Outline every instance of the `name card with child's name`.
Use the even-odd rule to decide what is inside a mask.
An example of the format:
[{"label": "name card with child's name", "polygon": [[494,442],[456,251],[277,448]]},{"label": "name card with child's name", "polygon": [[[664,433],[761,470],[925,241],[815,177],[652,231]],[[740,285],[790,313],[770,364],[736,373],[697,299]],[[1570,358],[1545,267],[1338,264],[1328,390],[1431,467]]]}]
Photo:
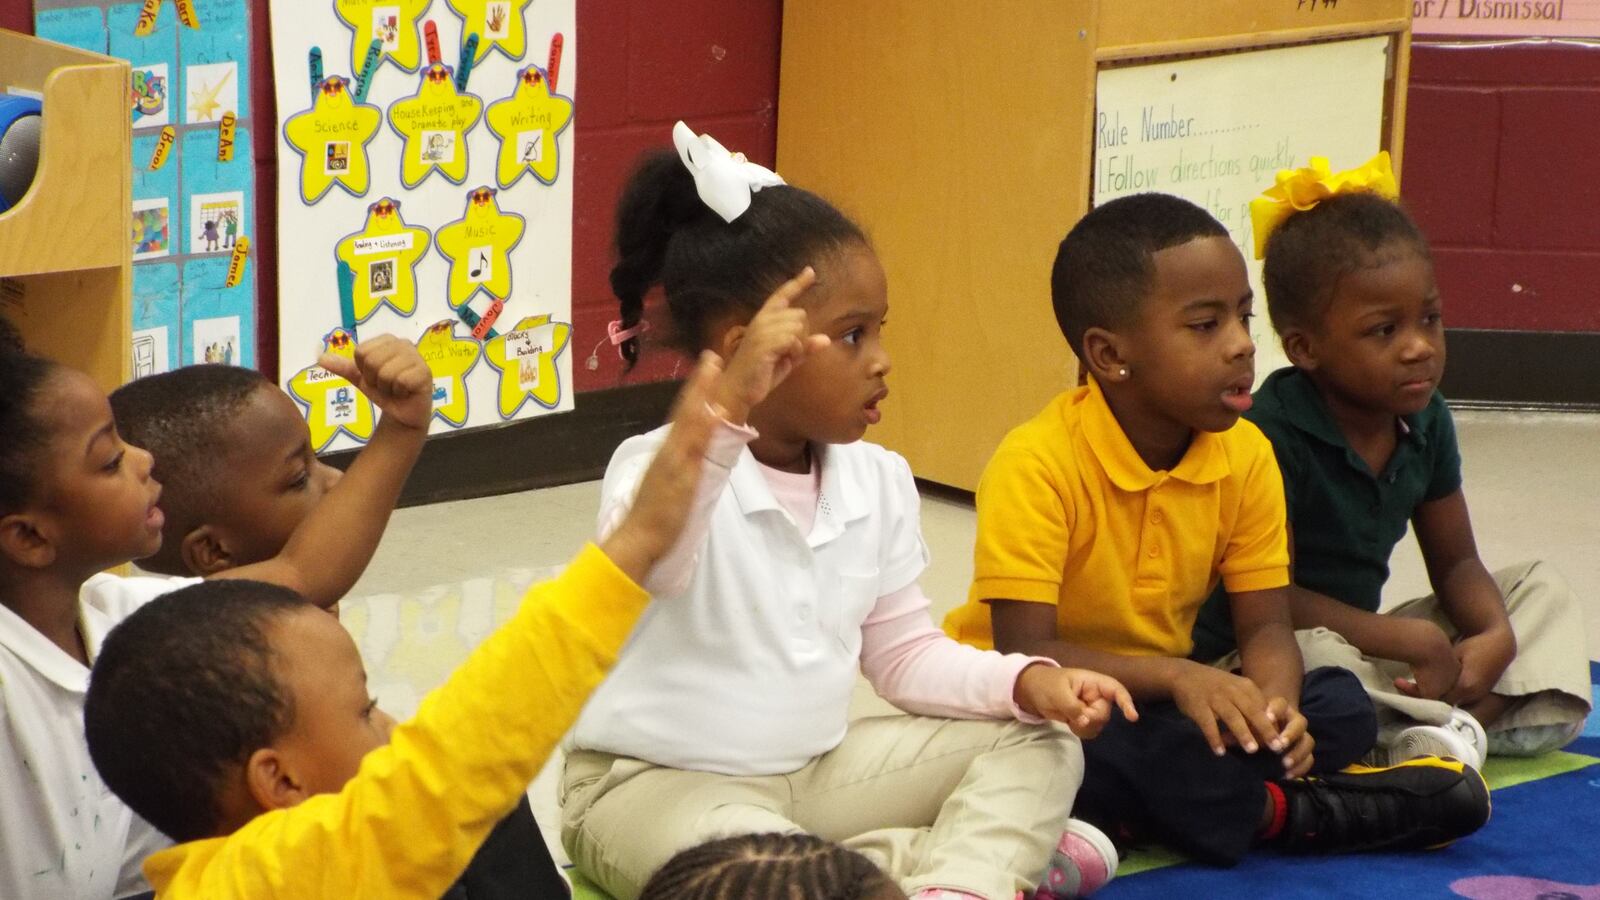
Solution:
[{"label": "name card with child's name", "polygon": [[1305,166],[1311,156],[1327,156],[1335,171],[1361,164],[1382,148],[1389,38],[1374,37],[1103,69],[1097,78],[1092,195],[1094,205],[1133,193],[1156,191],[1182,196],[1210,210],[1244,253],[1257,299],[1252,331],[1256,338],[1258,379],[1286,362],[1268,321],[1248,211],[1249,201],[1274,183],[1277,170]]}]

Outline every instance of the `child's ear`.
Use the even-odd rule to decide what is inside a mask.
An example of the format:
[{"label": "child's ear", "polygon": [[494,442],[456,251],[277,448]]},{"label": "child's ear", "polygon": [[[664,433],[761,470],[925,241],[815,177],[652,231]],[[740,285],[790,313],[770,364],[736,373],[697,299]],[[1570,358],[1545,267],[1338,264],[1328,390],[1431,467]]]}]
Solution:
[{"label": "child's ear", "polygon": [[1087,329],[1082,337],[1083,359],[1085,367],[1101,384],[1125,382],[1130,378],[1130,367],[1122,348],[1118,336],[1104,328],[1096,326]]},{"label": "child's ear", "polygon": [[0,553],[15,564],[27,568],[38,569],[47,567],[55,561],[56,547],[34,517],[24,512],[0,517]]},{"label": "child's ear", "polygon": [[1297,326],[1291,326],[1281,331],[1280,338],[1286,355],[1291,363],[1297,368],[1308,371],[1314,371],[1318,365],[1314,342],[1307,331]]},{"label": "child's ear", "polygon": [[731,360],[735,351],[742,342],[743,337],[747,330],[747,325],[735,325],[722,330],[720,338],[712,348],[724,361]]},{"label": "child's ear", "polygon": [[231,568],[235,565],[231,554],[222,538],[212,525],[201,525],[184,535],[180,547],[180,557],[186,569],[193,574],[202,577],[207,577]]},{"label": "child's ear", "polygon": [[245,784],[252,798],[262,811],[295,807],[311,795],[304,787],[289,766],[283,754],[276,749],[268,747],[255,750],[245,764]]}]

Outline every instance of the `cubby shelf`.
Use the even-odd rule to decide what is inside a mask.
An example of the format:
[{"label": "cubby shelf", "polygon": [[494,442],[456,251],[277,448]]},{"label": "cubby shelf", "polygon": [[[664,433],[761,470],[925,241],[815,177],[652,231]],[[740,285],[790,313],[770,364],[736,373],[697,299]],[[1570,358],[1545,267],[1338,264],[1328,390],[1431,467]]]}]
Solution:
[{"label": "cubby shelf", "polygon": [[0,216],[0,311],[18,327],[29,349],[90,373],[107,391],[123,383],[130,374],[131,265],[130,68],[126,62],[0,29],[0,89],[43,94],[42,130],[38,172],[30,189],[14,207]]}]

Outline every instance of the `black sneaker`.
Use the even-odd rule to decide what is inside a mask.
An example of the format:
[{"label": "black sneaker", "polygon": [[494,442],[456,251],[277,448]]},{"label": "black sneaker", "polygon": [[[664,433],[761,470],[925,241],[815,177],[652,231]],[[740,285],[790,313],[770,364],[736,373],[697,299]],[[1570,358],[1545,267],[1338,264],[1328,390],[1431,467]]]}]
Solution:
[{"label": "black sneaker", "polygon": [[1285,826],[1277,845],[1288,852],[1323,853],[1440,848],[1481,828],[1489,819],[1491,808],[1488,786],[1476,769],[1450,757],[1423,756],[1386,768],[1352,766],[1338,773],[1279,782],[1287,802]]}]

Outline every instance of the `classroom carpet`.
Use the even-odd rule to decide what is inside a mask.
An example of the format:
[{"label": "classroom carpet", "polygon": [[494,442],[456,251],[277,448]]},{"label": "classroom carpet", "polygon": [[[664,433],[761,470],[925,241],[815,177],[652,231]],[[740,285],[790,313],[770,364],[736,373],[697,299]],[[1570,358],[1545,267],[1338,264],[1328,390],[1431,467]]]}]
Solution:
[{"label": "classroom carpet", "polygon": [[[1484,774],[1491,787],[1493,810],[1489,824],[1473,835],[1437,851],[1322,857],[1290,857],[1261,851],[1229,870],[1203,866],[1161,850],[1139,850],[1123,861],[1116,879],[1094,895],[1099,900],[1170,900],[1174,896],[1308,898],[1345,897],[1466,898],[1470,900],[1600,900],[1600,717],[1592,715],[1581,737],[1562,751],[1534,759],[1490,758]],[[575,900],[607,900],[607,896],[571,870]],[[1590,664],[1595,704],[1600,707],[1600,662]]]}]

